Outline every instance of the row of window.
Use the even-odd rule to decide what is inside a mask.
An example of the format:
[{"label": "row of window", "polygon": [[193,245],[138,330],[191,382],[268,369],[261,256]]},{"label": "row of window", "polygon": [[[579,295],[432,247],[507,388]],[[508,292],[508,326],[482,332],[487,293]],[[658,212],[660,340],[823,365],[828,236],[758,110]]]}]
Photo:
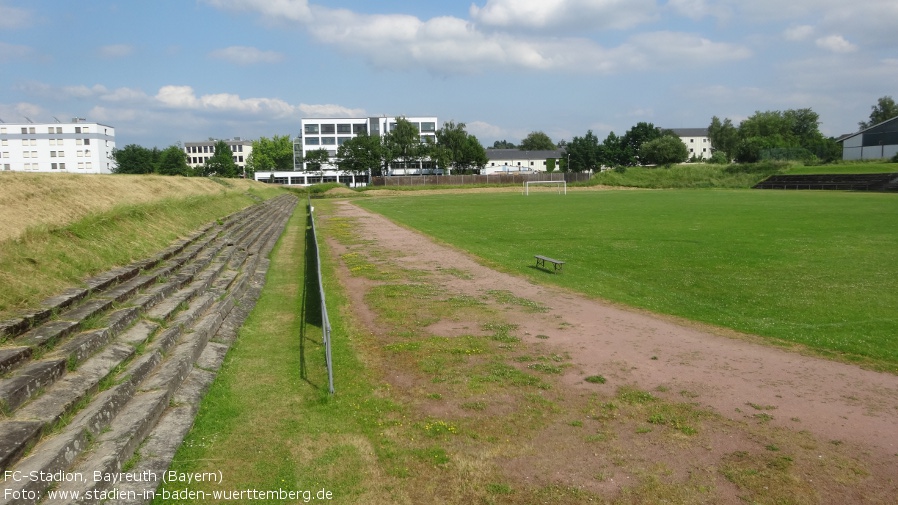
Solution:
[{"label": "row of window", "polygon": [[[38,139],[21,139],[21,146],[38,146]],[[58,145],[64,145],[64,139],[48,139],[49,145],[53,146]],[[75,139],[75,145],[90,145],[90,139]],[[0,140],[0,145],[4,146],[8,146],[8,141],[9,140],[5,139]],[[108,146],[108,140],[107,143]]]},{"label": "row of window", "polygon": [[304,127],[304,133],[309,134],[358,134],[363,132],[367,132],[367,124],[358,124],[342,123],[340,124],[306,124]]},{"label": "row of window", "polygon": [[[342,145],[353,137],[310,137],[306,136],[304,139],[304,144],[313,146],[322,145]],[[422,143],[435,141],[435,137],[431,135],[423,135],[419,137],[419,141]]]},{"label": "row of window", "polygon": [[[195,164],[204,164],[210,157],[188,157],[188,163]],[[233,156],[232,158],[235,163],[243,163],[245,158],[241,155],[242,156]]]},{"label": "row of window", "polygon": [[[40,158],[39,151],[22,151],[22,158]],[[91,151],[89,150],[76,150],[76,157],[91,157]],[[65,151],[50,151],[48,155],[52,158],[57,157],[65,157]],[[0,155],[0,157],[5,158],[9,158],[11,153],[7,151],[3,151]]]},{"label": "row of window", "polygon": [[[204,145],[202,146],[186,146],[185,151],[189,154],[211,153],[214,154],[215,145]],[[235,145],[230,145],[232,152],[243,152],[243,144],[237,144]]]},{"label": "row of window", "polygon": [[[28,162],[23,164],[23,170],[28,171],[36,171],[41,170],[43,164],[34,162]],[[82,170],[92,170],[92,162],[77,162],[77,169]],[[50,163],[49,165],[51,170],[66,170],[66,163]],[[11,171],[11,164],[3,164],[3,171]]]},{"label": "row of window", "polygon": [[[63,127],[55,126],[51,126],[47,128],[47,133],[52,134],[63,134]],[[20,134],[36,134],[36,127],[20,127]],[[76,126],[74,129],[74,133],[81,134],[89,133],[89,127],[84,127]],[[7,134],[7,127],[0,127],[0,134]]]}]

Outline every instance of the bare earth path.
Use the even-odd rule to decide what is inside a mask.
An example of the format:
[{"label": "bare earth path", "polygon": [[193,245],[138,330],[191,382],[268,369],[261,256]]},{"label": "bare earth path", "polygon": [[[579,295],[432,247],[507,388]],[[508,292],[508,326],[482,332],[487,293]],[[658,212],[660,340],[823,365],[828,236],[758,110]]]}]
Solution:
[{"label": "bare earth path", "polygon": [[[514,313],[514,319],[527,340],[535,341],[535,335],[552,335],[549,343],[569,353],[575,366],[568,368],[563,381],[573,389],[589,387],[583,376],[600,373],[617,384],[634,384],[647,390],[663,386],[671,398],[688,391],[696,401],[731,419],[740,420],[764,412],[772,415],[771,424],[798,431],[806,430],[823,440],[855,443],[879,462],[898,469],[898,376],[868,371],[849,365],[811,357],[685,325],[657,316],[619,308],[550,286],[536,285],[528,280],[485,268],[467,255],[393,223],[381,216],[372,214],[346,201],[338,204],[338,216],[356,219],[361,237],[394,254],[397,261],[411,268],[433,271],[450,267],[469,273],[472,279],[448,278],[447,288],[481,298],[486,290],[506,289],[518,297],[539,301],[551,309],[544,313]],[[464,332],[464,323],[458,323],[457,332]],[[440,328],[451,334],[454,328]]]}]

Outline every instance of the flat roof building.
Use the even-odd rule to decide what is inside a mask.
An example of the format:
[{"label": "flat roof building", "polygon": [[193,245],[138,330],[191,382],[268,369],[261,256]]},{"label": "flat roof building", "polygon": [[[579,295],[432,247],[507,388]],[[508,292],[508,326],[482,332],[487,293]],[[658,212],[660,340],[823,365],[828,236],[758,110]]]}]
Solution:
[{"label": "flat roof building", "polygon": [[113,127],[99,123],[89,122],[82,118],[73,118],[70,123],[0,123],[0,171],[25,171],[30,172],[111,174],[114,167],[112,153],[115,148],[115,131]]},{"label": "flat roof building", "polygon": [[[210,157],[214,156],[215,146],[220,140],[211,138],[206,141],[184,143],[184,150],[187,155],[187,164],[192,168],[202,167]],[[241,171],[245,169],[247,160],[252,151],[252,140],[245,140],[240,137],[236,137],[232,139],[221,139],[227,144],[231,151],[233,160]]]}]

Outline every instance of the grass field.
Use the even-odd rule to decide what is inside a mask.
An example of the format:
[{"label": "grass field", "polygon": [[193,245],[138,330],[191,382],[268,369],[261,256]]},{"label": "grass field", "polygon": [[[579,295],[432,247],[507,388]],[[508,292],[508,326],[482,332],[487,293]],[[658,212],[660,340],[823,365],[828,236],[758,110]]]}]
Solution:
[{"label": "grass field", "polygon": [[812,166],[792,166],[783,173],[792,175],[813,174],[858,174],[889,173],[898,172],[898,163],[889,163],[878,161],[880,162],[861,162]]},{"label": "grass field", "polygon": [[[571,193],[564,197],[550,191],[525,197],[519,194],[442,195],[410,199],[365,199],[359,204],[479,256],[493,266],[620,303],[807,346],[823,353],[843,354],[849,359],[871,359],[894,371],[898,362],[898,264],[894,261],[898,247],[898,199],[895,195],[834,192],[674,191],[619,191]],[[564,274],[557,277],[534,268],[533,254],[541,254],[566,261]]]},{"label": "grass field", "polygon": [[[818,443],[810,435],[772,428],[764,418],[751,415],[746,422],[730,421],[687,401],[696,397],[689,391],[680,391],[681,402],[658,398],[664,387],[651,392],[593,377],[600,390],[574,395],[557,380],[570,365],[570,357],[549,352],[543,345],[524,342],[515,324],[481,301],[455,293],[433,275],[389,260],[388,253],[361,236],[353,220],[335,217],[333,201],[317,201],[318,231],[332,239],[323,248],[323,270],[334,334],[335,396],[328,397],[314,290],[314,266],[308,262],[304,213],[299,206],[273,253],[266,286],[201,407],[200,414],[171,468],[180,472],[222,472],[223,483],[194,483],[189,489],[209,491],[238,489],[308,491],[313,502],[318,491],[332,492],[334,503],[395,504],[436,503],[458,504],[703,503],[723,499],[734,485],[745,502],[816,503],[833,490],[869,494],[871,469],[846,452],[842,443]],[[378,332],[360,323],[336,272],[342,262],[349,275],[373,282],[363,299],[377,315]],[[490,330],[482,335],[447,337],[432,334],[428,325],[443,318],[463,320]],[[711,453],[721,439],[738,440],[738,450]],[[538,310],[538,301],[514,301]],[[430,206],[428,197],[409,199]],[[182,489],[184,484],[169,483],[166,489]],[[415,298],[416,304],[396,303]]]}]

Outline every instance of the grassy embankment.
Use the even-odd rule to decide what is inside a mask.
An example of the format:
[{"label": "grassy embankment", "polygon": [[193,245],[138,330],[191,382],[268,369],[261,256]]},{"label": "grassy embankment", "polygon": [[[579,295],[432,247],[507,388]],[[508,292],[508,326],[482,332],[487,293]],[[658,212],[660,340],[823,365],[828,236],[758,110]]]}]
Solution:
[{"label": "grassy embankment", "polygon": [[[574,193],[559,198],[554,192],[523,197],[509,194],[437,195],[419,199],[364,199],[359,204],[479,256],[495,267],[617,302],[805,346],[824,353],[871,361],[898,372],[898,320],[893,309],[898,305],[898,265],[894,261],[894,251],[898,249],[897,195],[834,192],[674,191]],[[543,254],[567,261],[564,275],[548,276],[532,267],[532,254]]]},{"label": "grassy embankment", "polygon": [[115,176],[2,173],[0,177],[0,204],[4,217],[0,234],[0,318],[8,317],[17,310],[30,307],[68,287],[79,285],[86,277],[148,256],[207,223],[253,204],[256,198],[268,199],[284,190],[249,181],[221,180],[151,176]]}]

